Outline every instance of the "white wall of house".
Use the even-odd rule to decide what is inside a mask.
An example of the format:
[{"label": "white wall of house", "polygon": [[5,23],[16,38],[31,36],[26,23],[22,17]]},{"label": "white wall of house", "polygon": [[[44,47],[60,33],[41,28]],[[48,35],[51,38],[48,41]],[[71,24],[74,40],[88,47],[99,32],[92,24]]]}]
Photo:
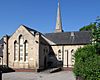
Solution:
[{"label": "white wall of house", "polygon": [[74,54],[77,49],[84,46],[85,45],[60,45],[56,46],[52,46],[52,48],[55,54],[57,59],[59,60],[57,61],[62,61],[63,63],[63,67],[73,67],[74,61]]}]

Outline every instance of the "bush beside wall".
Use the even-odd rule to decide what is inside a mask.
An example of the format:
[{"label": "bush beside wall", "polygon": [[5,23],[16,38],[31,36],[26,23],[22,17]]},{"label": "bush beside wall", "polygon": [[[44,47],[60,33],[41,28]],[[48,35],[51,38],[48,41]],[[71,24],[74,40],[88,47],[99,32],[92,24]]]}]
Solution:
[{"label": "bush beside wall", "polygon": [[96,54],[96,49],[94,45],[88,45],[82,48],[80,48],[76,51],[75,56],[75,62],[74,69],[73,70],[76,76],[80,76],[83,80],[100,80],[100,55],[98,54]]}]

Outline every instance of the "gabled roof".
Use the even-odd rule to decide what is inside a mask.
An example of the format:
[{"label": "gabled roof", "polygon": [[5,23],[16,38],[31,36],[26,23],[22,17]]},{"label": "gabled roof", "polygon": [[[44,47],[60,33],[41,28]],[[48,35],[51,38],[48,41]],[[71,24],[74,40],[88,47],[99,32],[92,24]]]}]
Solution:
[{"label": "gabled roof", "polygon": [[25,26],[26,25],[21,25],[23,26],[29,31],[33,31],[36,32],[34,31],[38,32],[35,30],[30,28]]},{"label": "gabled roof", "polygon": [[45,36],[47,38],[53,42],[59,45],[60,44],[73,45],[78,44],[76,45],[83,44],[87,44],[91,43],[91,32],[87,31],[78,31],[80,32],[76,31],[78,32],[68,32],[54,33],[46,33]]},{"label": "gabled roof", "polygon": [[24,25],[20,25],[19,27],[12,35],[8,36],[9,38],[15,34],[18,29],[22,28],[22,27],[34,36],[36,34],[40,33],[40,32],[34,29],[32,29]]},{"label": "gabled roof", "polygon": [[35,35],[34,34],[38,33],[43,34],[38,31],[31,28],[27,27],[24,25],[21,26],[25,27],[31,34]]}]

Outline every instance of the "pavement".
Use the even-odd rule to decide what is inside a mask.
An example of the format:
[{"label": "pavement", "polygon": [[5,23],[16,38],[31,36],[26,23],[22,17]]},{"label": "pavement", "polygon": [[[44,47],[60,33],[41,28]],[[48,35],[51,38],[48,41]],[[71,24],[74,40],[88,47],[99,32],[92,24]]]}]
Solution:
[{"label": "pavement", "polygon": [[38,73],[34,72],[18,72],[4,73],[2,75],[2,80],[75,80],[75,79],[74,75],[72,71],[61,71],[59,72],[54,73],[42,72]]}]

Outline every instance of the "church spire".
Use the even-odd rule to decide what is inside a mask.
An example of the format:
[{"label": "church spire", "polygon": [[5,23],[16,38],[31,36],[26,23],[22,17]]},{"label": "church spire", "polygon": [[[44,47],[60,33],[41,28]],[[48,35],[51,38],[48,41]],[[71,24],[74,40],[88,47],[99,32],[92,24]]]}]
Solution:
[{"label": "church spire", "polygon": [[58,6],[57,15],[56,28],[55,32],[63,32],[62,27],[61,15],[60,8],[60,0],[58,2]]}]

